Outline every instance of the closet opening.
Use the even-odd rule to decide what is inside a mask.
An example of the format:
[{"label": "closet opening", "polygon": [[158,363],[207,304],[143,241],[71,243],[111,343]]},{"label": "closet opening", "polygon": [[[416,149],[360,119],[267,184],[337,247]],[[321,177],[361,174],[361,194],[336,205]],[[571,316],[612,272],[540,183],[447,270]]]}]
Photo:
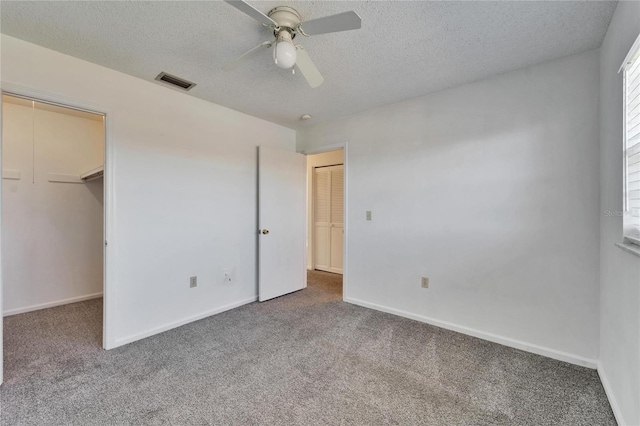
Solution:
[{"label": "closet opening", "polygon": [[1,209],[2,231],[2,272],[5,380],[10,380],[37,363],[53,362],[60,351],[88,351],[103,347],[104,324],[105,230],[105,201],[104,174],[106,138],[104,114],[47,102],[7,93],[2,93],[2,196]]}]

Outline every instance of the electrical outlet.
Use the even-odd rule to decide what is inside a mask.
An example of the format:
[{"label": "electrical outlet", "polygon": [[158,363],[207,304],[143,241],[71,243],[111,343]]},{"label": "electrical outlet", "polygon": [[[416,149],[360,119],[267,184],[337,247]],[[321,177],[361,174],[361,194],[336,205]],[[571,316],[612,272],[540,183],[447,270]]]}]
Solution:
[{"label": "electrical outlet", "polygon": [[231,270],[229,269],[223,269],[224,281],[225,283],[229,283],[232,282],[232,277]]},{"label": "electrical outlet", "polygon": [[366,219],[367,221],[371,221],[372,219],[372,212],[370,211],[366,211]]},{"label": "electrical outlet", "polygon": [[197,287],[197,276],[194,276],[190,277],[190,288],[194,288]]},{"label": "electrical outlet", "polygon": [[428,288],[429,286],[429,278],[427,277],[422,277],[421,280],[421,287],[424,288]]}]

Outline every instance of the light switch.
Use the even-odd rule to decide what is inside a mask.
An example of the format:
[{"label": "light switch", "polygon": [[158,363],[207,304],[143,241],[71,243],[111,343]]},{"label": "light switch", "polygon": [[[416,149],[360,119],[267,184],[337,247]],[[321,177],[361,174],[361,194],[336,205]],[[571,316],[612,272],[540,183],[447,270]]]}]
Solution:
[{"label": "light switch", "polygon": [[370,211],[366,211],[366,220],[371,221],[372,219],[372,212]]},{"label": "light switch", "polygon": [[428,288],[429,286],[429,278],[427,277],[421,277],[421,284],[422,288]]}]

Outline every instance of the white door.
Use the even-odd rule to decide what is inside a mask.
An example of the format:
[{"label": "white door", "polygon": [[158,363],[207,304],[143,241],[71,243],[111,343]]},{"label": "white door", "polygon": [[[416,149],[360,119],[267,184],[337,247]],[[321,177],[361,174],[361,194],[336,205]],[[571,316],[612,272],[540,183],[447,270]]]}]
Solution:
[{"label": "white door", "polygon": [[[2,257],[0,252],[0,386],[3,382],[3,301],[2,295],[3,291],[2,274]],[[2,193],[2,187],[1,183],[2,179],[1,175],[2,175],[2,119],[2,93],[0,90],[0,212],[2,211],[1,207]],[[0,243],[1,241],[1,231],[2,233],[1,224],[1,212],[0,215]]]},{"label": "white door", "polygon": [[344,204],[344,168],[341,164],[337,166],[315,168],[314,179],[314,239],[315,269],[342,274],[343,270]]},{"label": "white door", "polygon": [[259,242],[259,250],[258,257],[259,301],[265,301],[306,287],[305,243],[306,237],[306,185],[306,160],[305,155],[259,146],[258,173],[259,200],[258,204]]}]

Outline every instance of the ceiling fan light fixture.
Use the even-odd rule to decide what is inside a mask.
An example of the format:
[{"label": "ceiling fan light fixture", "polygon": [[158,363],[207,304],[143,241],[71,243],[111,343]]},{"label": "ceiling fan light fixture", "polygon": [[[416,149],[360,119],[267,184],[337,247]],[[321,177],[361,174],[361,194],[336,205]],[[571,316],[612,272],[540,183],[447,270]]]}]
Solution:
[{"label": "ceiling fan light fixture", "polygon": [[310,36],[352,30],[361,28],[361,18],[353,10],[302,22],[301,14],[293,8],[286,6],[278,6],[265,14],[244,0],[223,0],[243,13],[249,16],[273,32],[276,40],[270,39],[251,49],[221,68],[225,71],[230,71],[256,53],[266,48],[274,47],[273,54],[273,60],[280,69],[291,69],[293,74],[296,74],[294,64],[307,81],[311,88],[317,88],[323,83],[324,79],[304,48],[300,45],[293,45],[292,40],[296,35]]},{"label": "ceiling fan light fixture", "polygon": [[293,67],[296,63],[297,57],[296,49],[292,42],[291,34],[286,30],[282,30],[278,32],[275,48],[273,52],[275,65],[276,64],[279,68],[286,69]]}]

